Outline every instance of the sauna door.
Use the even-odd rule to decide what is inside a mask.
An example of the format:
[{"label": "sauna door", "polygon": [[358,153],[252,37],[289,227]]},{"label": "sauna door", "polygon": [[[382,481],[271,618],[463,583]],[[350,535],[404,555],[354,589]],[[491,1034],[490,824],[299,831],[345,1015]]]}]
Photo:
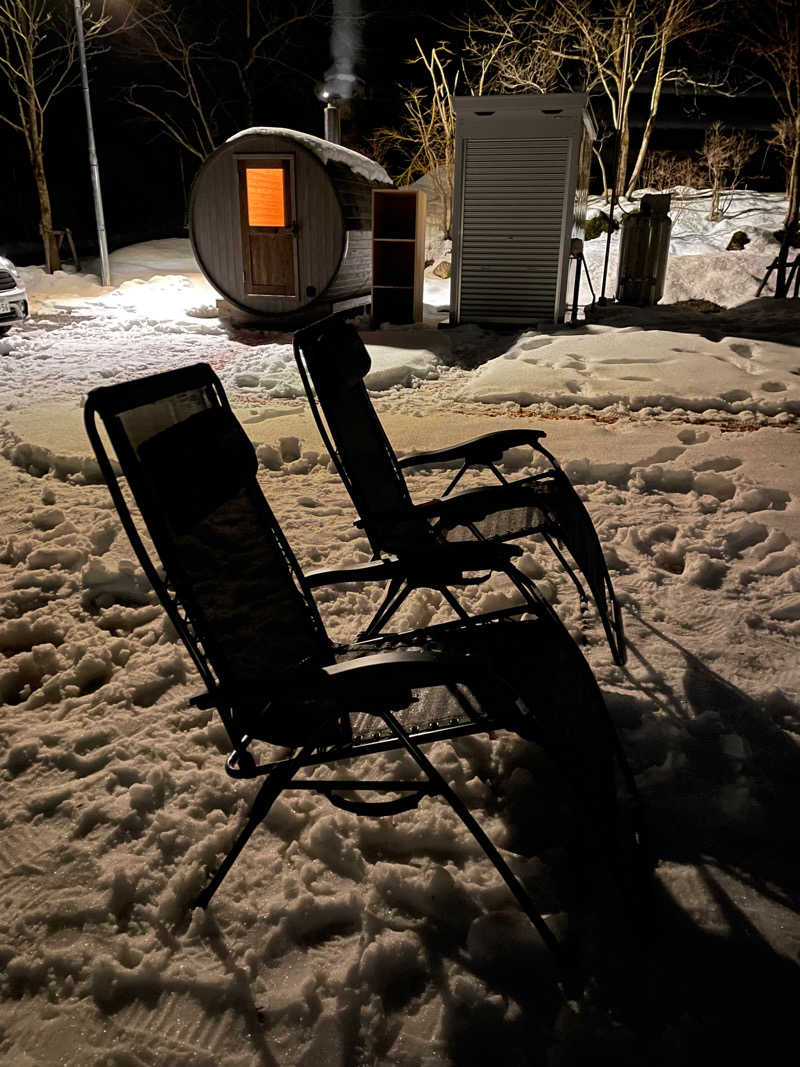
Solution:
[{"label": "sauna door", "polygon": [[238,159],[240,208],[245,289],[246,294],[297,297],[296,263],[297,257],[293,186],[293,158],[284,156]]}]

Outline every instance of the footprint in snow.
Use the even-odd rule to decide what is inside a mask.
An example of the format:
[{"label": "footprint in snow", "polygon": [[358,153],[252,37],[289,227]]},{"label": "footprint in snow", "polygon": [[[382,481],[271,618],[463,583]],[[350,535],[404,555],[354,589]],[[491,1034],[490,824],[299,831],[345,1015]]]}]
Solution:
[{"label": "footprint in snow", "polygon": [[0,835],[0,874],[7,875],[21,867],[35,865],[38,858],[57,842],[60,835],[54,831],[48,831],[40,824],[32,836],[27,827],[13,825]]},{"label": "footprint in snow", "polygon": [[41,617],[32,621],[25,617],[9,620],[0,626],[0,652],[8,658],[20,652],[30,652],[35,645],[51,644],[57,647],[63,643],[65,636],[63,629],[56,621]]},{"label": "footprint in snow", "polygon": [[586,372],[586,364],[577,354],[571,353],[567,353],[564,361],[561,366],[565,369],[571,369],[583,372]]},{"label": "footprint in snow", "polygon": [[698,472],[704,472],[709,471],[720,472],[734,470],[741,466],[742,461],[738,458],[729,456],[721,456],[701,461],[694,465],[694,470]]},{"label": "footprint in snow", "polygon": [[743,358],[752,358],[753,352],[752,348],[749,344],[741,342],[735,342],[730,345],[731,351]]},{"label": "footprint in snow", "polygon": [[780,392],[784,391],[788,388],[784,383],[775,381],[767,381],[761,383],[761,388],[766,392]]},{"label": "footprint in snow", "polygon": [[720,561],[714,560],[703,554],[695,554],[687,566],[684,575],[685,579],[692,584],[707,590],[716,590],[721,587],[728,572],[728,565]]},{"label": "footprint in snow", "polygon": [[734,501],[733,509],[750,513],[765,510],[785,510],[791,499],[790,494],[783,490],[763,487],[755,487],[747,490],[741,490]]},{"label": "footprint in snow", "polygon": [[770,618],[780,621],[787,621],[792,622],[800,620],[800,598],[796,598],[779,607],[774,609],[770,612]]},{"label": "footprint in snow", "polygon": [[769,531],[766,525],[745,519],[728,532],[723,538],[723,548],[727,557],[732,559],[741,557],[745,550],[750,549],[766,541],[769,535]]},{"label": "footprint in snow", "polygon": [[704,430],[698,430],[691,428],[685,428],[678,432],[676,436],[683,444],[687,445],[703,443],[709,441],[709,433]]},{"label": "footprint in snow", "polygon": [[628,365],[655,364],[666,361],[660,357],[652,358],[638,357],[636,358],[612,358],[595,361],[599,364],[612,366],[617,365],[621,366]]},{"label": "footprint in snow", "polygon": [[188,995],[168,991],[160,993],[155,1006],[138,1000],[122,1008],[114,1018],[130,1044],[143,1052],[149,1062],[163,1062],[165,1048],[169,1049],[168,1059],[169,1063],[186,1062],[223,1062],[226,1048],[241,1047],[246,1038],[246,1017],[234,1008],[228,1008],[211,1015]]},{"label": "footprint in snow", "polygon": [[684,453],[685,449],[679,446],[665,446],[655,451],[657,452],[641,461],[637,466],[645,467],[670,461],[676,459]]},{"label": "footprint in snow", "polygon": [[729,480],[714,472],[704,472],[697,475],[689,470],[665,469],[658,465],[642,468],[638,476],[639,485],[643,491],[651,493],[670,493],[687,494],[693,491],[702,496],[711,496],[720,501],[732,500],[736,492],[736,487]]}]

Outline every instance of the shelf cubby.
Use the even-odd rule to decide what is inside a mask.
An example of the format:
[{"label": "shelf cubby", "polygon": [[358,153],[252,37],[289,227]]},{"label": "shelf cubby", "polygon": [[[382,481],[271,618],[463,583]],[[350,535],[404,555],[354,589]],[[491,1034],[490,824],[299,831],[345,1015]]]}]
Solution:
[{"label": "shelf cubby", "polygon": [[422,287],[423,283],[426,199],[424,193],[413,190],[373,189],[372,197],[373,215],[372,256],[372,322],[374,327],[383,322],[400,323],[411,323],[422,321]]}]

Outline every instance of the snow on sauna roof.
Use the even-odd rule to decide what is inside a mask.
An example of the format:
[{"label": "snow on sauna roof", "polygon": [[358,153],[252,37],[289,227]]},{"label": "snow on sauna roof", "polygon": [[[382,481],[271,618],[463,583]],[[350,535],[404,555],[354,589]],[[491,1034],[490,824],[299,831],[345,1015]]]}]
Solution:
[{"label": "snow on sauna roof", "polygon": [[382,166],[376,162],[350,149],[306,133],[286,128],[264,127],[253,127],[239,132],[227,139],[227,144],[244,137],[256,134],[287,137],[300,143],[319,158],[323,163],[334,162],[344,164],[354,172],[372,182],[378,182],[391,185],[392,181]]}]

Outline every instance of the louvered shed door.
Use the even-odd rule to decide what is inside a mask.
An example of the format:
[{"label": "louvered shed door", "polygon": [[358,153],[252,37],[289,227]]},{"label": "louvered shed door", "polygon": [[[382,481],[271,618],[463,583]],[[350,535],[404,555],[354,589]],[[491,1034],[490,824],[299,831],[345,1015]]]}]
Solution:
[{"label": "louvered shed door", "polygon": [[568,138],[488,140],[467,139],[464,143],[464,177],[462,219],[460,292],[460,319],[476,321],[529,321],[555,318],[570,142]]}]

